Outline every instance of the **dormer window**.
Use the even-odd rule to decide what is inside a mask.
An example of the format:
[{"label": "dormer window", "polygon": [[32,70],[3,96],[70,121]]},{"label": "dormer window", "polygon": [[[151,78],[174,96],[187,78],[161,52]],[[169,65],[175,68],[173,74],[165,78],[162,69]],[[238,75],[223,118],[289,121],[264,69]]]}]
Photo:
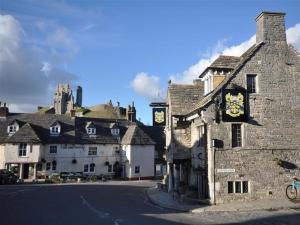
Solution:
[{"label": "dormer window", "polygon": [[86,127],[86,131],[88,135],[93,135],[91,136],[96,135],[96,128],[94,124],[92,123],[94,122],[87,122]]},{"label": "dormer window", "polygon": [[19,130],[19,125],[17,121],[13,121],[12,123],[8,125],[7,129],[7,133],[10,135],[11,135],[15,133]]},{"label": "dormer window", "polygon": [[118,136],[120,131],[119,130],[118,128],[115,128],[111,129],[111,131],[112,135],[117,136]]},{"label": "dormer window", "polygon": [[60,133],[61,129],[61,125],[57,122],[55,122],[55,123],[51,125],[50,130],[50,135],[53,136],[58,136]]},{"label": "dormer window", "polygon": [[96,128],[87,128],[87,134],[91,135],[96,134]]},{"label": "dormer window", "polygon": [[120,132],[119,128],[116,123],[112,123],[110,126],[112,136],[113,135],[114,136],[118,136]]}]

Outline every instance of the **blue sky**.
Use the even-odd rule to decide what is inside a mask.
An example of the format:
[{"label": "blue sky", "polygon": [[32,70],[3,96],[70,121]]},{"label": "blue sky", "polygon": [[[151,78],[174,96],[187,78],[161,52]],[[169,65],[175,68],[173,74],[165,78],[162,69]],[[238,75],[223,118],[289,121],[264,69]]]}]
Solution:
[{"label": "blue sky", "polygon": [[179,83],[190,83],[219,53],[237,55],[244,51],[253,43],[255,31],[255,17],[262,11],[277,11],[286,12],[286,29],[292,28],[289,33],[290,42],[300,49],[300,2],[284,0],[270,1],[257,0],[249,1],[195,1],[191,0],[181,1],[148,1],[144,0],[138,1],[115,0],[109,1],[76,1],[0,0],[0,46],[0,63],[6,66],[0,67],[0,100],[7,101],[15,111],[30,111],[38,105],[51,105],[53,89],[58,82],[70,82],[72,86],[81,85],[83,89],[83,104],[87,106],[108,102],[111,98],[114,103],[119,101],[123,107],[134,101],[137,109],[137,117],[147,124],[151,124],[151,110],[148,104],[154,100],[161,100],[165,96],[168,80]]}]

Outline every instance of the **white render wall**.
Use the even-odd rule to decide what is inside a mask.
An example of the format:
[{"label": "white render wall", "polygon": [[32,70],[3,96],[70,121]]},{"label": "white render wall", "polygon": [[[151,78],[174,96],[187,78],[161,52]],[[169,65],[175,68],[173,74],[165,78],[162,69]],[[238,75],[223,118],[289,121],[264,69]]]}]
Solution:
[{"label": "white render wall", "polygon": [[0,145],[0,169],[4,169],[5,168],[5,164],[4,151],[4,145]]},{"label": "white render wall", "polygon": [[[154,153],[155,149],[154,145],[125,145],[123,149],[125,150],[126,158],[128,161],[126,164],[126,177],[130,178],[149,177],[153,177],[154,175]],[[135,168],[136,166],[140,166],[140,173],[136,174],[135,173]]]},{"label": "white render wall", "polygon": [[4,148],[4,153],[5,163],[36,163],[40,161],[43,147],[41,145],[37,144],[32,144],[34,145],[28,144],[27,145],[27,155],[25,156],[20,157],[19,154],[19,144],[6,144]]},{"label": "white render wall", "polygon": [[[118,145],[101,145],[97,144],[85,145],[57,145],[57,154],[50,154],[49,150],[51,145],[55,145],[56,144],[45,145],[45,155],[44,159],[48,162],[52,162],[54,159],[57,163],[57,167],[55,171],[52,171],[52,167],[48,172],[53,172],[57,173],[64,172],[84,172],[84,165],[94,163],[95,165],[95,173],[87,173],[97,175],[104,174],[106,175],[113,174],[113,172],[108,173],[108,166],[104,163],[108,161],[112,166],[116,161],[120,162],[120,156],[116,153],[116,149],[120,146]],[[89,147],[97,147],[97,155],[93,156],[88,155]],[[72,159],[76,159],[77,163],[72,163]],[[46,163],[43,164],[43,170],[45,169]]]}]

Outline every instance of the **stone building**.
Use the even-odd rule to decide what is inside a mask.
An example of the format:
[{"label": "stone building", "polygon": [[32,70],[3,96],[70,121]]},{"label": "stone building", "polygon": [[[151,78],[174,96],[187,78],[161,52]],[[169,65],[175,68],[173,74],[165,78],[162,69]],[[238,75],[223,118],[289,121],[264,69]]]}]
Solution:
[{"label": "stone building", "polygon": [[[300,158],[300,93],[299,89],[300,81],[300,55],[293,47],[287,44],[285,30],[284,13],[263,12],[256,17],[256,43],[239,57],[221,56],[206,69],[200,76],[205,86],[198,89],[199,93],[193,95],[189,94],[196,86],[188,86],[182,91],[180,86],[170,85],[168,93],[169,115],[169,122],[167,128],[167,158],[169,165],[169,190],[184,190],[181,185],[196,187],[198,192],[198,198],[207,199],[212,203],[221,203],[233,201],[244,201],[268,198],[285,198],[285,188],[291,181],[292,176],[299,176]],[[182,96],[177,101],[175,92],[182,93],[186,90],[186,96]],[[194,100],[187,96],[193,96]],[[191,101],[186,103],[184,99]]]}]

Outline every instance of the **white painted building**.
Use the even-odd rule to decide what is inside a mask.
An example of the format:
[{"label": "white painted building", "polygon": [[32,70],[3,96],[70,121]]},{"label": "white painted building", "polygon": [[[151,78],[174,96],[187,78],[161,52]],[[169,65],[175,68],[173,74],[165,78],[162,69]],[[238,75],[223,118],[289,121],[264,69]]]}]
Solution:
[{"label": "white painted building", "polygon": [[131,179],[153,178],[154,174],[154,160],[155,142],[136,123],[125,120],[113,120],[79,117],[72,117],[68,115],[42,114],[10,114],[7,107],[0,106],[0,169],[6,168],[11,169],[13,168],[18,171],[20,179],[32,179],[43,178],[55,173],[59,174],[63,172],[77,172],[86,175],[100,175],[113,176],[118,174]]}]

